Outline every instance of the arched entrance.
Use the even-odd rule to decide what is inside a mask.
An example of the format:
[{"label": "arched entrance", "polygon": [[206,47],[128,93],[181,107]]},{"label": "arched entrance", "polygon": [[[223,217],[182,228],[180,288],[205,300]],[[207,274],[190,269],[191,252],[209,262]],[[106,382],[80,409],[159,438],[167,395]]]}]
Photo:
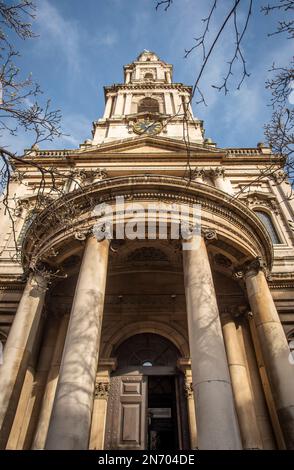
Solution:
[{"label": "arched entrance", "polygon": [[129,338],[113,350],[112,356],[117,358],[118,368],[111,378],[110,395],[108,403],[105,444],[105,449],[120,449],[173,450],[187,448],[187,413],[185,401],[183,394],[183,378],[180,372],[176,367],[180,354],[175,345],[166,338],[153,333],[142,333]]}]

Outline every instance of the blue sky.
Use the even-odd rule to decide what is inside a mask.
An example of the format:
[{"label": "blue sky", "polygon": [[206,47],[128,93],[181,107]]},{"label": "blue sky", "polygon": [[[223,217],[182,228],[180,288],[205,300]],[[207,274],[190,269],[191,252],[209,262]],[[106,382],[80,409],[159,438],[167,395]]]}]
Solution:
[{"label": "blue sky", "polygon": [[[193,44],[193,37],[198,36],[202,25],[201,19],[206,15],[210,0],[176,0],[167,12],[155,10],[156,0],[37,0],[37,17],[33,27],[40,37],[25,41],[18,40],[16,44],[21,54],[18,64],[24,74],[31,73],[40,84],[45,96],[51,98],[53,106],[61,109],[63,117],[62,127],[67,136],[52,143],[43,143],[41,148],[74,148],[91,136],[92,121],[102,116],[104,105],[103,85],[122,82],[122,65],[132,62],[143,49],[153,50],[165,61],[174,64],[174,81],[193,85],[200,63],[198,55],[193,53],[188,59],[184,59],[184,50]],[[290,62],[292,43],[281,37],[268,38],[266,33],[274,31],[277,15],[265,16],[260,13],[260,7],[268,0],[254,0],[253,16],[248,29],[244,51],[250,75],[239,92],[233,84],[229,95],[225,96],[212,88],[211,84],[219,83],[224,73],[225,62],[229,59],[232,42],[231,28],[228,28],[208,66],[202,82],[208,106],[193,105],[194,114],[205,122],[206,137],[211,137],[221,147],[231,146],[242,147],[256,146],[257,142],[263,140],[263,125],[270,118],[269,95],[264,86],[267,71],[274,61],[281,65]],[[21,131],[17,138],[8,136],[6,143],[12,151],[20,151],[31,144],[30,136]],[[232,0],[223,0],[217,14],[217,22],[232,4]],[[244,11],[240,11],[240,21],[244,20]],[[211,29],[211,35],[217,26],[216,22]],[[240,3],[245,5],[248,1],[244,0]],[[238,68],[234,72],[238,77]]]}]

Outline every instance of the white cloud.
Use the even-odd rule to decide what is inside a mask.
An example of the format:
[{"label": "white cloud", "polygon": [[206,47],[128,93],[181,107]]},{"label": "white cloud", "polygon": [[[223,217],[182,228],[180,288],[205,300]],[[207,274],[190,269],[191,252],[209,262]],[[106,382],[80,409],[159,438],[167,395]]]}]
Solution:
[{"label": "white cloud", "polygon": [[40,35],[39,39],[36,43],[37,47],[48,52],[48,50],[56,49],[57,53],[62,53],[68,66],[72,72],[78,72],[80,68],[80,60],[81,56],[80,47],[80,35],[78,25],[77,23],[63,17],[57,9],[47,0],[39,0],[38,4],[36,25],[39,36]]},{"label": "white cloud", "polygon": [[118,42],[118,38],[116,33],[113,31],[109,31],[104,34],[99,34],[101,35],[97,38],[96,45],[99,45],[111,47],[112,46]]},{"label": "white cloud", "polygon": [[76,147],[86,139],[90,137],[91,131],[91,123],[90,119],[83,115],[78,113],[74,114],[67,114],[62,121],[62,131],[66,135],[54,142],[60,147],[64,141],[64,145],[70,145]]},{"label": "white cloud", "polygon": [[[66,148],[70,147],[73,148],[77,148],[85,139],[90,138],[91,132],[91,120],[85,116],[78,113],[73,114],[68,114],[63,117],[61,124],[62,131],[64,135],[62,137],[54,139],[54,141],[44,141],[39,144],[40,148],[47,149]],[[34,140],[34,136],[31,132],[27,132],[21,127],[18,128],[17,135],[12,135],[7,131],[1,131],[1,141],[3,142],[3,146],[12,153],[16,153],[21,156],[26,148],[30,148]]]}]

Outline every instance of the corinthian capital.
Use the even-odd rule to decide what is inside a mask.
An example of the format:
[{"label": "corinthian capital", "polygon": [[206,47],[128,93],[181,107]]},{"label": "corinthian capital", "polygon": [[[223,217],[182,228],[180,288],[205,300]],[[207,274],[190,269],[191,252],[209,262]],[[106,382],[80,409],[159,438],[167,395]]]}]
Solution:
[{"label": "corinthian capital", "polygon": [[236,278],[245,277],[251,275],[255,275],[262,270],[268,277],[268,273],[266,264],[262,257],[256,257],[254,260],[247,262],[243,265],[237,268],[235,272],[235,276]]},{"label": "corinthian capital", "polygon": [[191,178],[193,180],[199,179],[203,179],[204,173],[204,172],[203,168],[199,168],[195,167],[192,171]]},{"label": "corinthian capital", "polygon": [[222,167],[214,167],[216,168],[211,168],[209,171],[209,176],[213,177],[211,178],[223,177],[225,174],[225,169]]}]

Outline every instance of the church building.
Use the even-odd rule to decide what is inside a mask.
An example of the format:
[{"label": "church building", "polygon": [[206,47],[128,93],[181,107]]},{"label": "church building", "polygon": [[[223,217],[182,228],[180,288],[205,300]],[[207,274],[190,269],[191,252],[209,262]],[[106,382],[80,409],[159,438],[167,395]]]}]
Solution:
[{"label": "church building", "polygon": [[[14,166],[9,182],[8,201],[10,210],[1,202],[0,214],[0,449],[93,449],[173,451],[191,449],[294,449],[294,204],[291,198],[291,187],[277,157],[264,143],[252,148],[222,148],[205,135],[203,121],[194,116],[191,105],[192,87],[173,81],[173,68],[152,52],[144,50],[135,61],[125,66],[123,83],[105,86],[105,108],[103,116],[93,123],[92,138],[84,141],[77,149],[43,150],[35,145]],[[188,233],[174,231],[174,213],[179,206],[183,212]],[[198,207],[201,217],[197,232],[190,220],[191,207]],[[105,222],[106,216],[112,217],[112,226]],[[137,230],[139,225],[147,230],[143,234]],[[137,223],[131,223],[135,212]]]}]

